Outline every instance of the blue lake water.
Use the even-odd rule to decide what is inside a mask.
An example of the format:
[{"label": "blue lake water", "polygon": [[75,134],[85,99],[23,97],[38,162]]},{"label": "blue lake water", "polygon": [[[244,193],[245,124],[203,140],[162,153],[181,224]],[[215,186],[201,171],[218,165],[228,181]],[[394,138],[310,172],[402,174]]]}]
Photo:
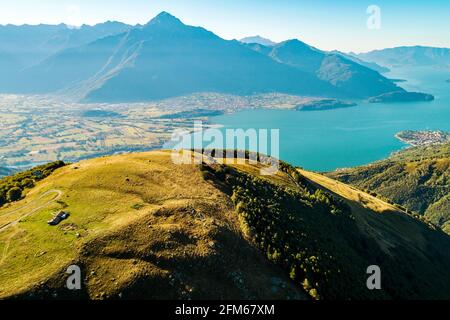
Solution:
[{"label": "blue lake water", "polygon": [[406,146],[394,137],[396,133],[403,130],[441,130],[450,131],[450,84],[444,81],[450,78],[450,70],[434,68],[405,68],[392,71],[385,76],[391,78],[408,80],[398,85],[408,90],[430,93],[435,95],[435,102],[370,104],[363,101],[356,107],[332,110],[306,112],[279,110],[251,110],[210,118],[211,122],[222,125],[223,129],[280,129],[280,158],[295,165],[301,166],[309,170],[328,171],[338,168],[349,167],[361,165],[385,158],[393,152]]}]

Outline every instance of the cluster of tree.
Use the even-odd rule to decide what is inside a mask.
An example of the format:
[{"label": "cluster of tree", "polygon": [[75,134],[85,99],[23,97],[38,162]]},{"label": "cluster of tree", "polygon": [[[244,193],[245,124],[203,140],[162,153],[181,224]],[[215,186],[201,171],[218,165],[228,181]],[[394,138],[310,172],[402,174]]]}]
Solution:
[{"label": "cluster of tree", "polygon": [[[330,196],[319,190],[312,194],[306,192],[302,193],[289,189],[273,186],[255,177],[241,176],[235,180],[232,197],[241,220],[243,229],[266,254],[268,259],[280,265],[289,271],[290,277],[300,285],[315,299],[319,299],[322,294],[329,296],[329,273],[333,272],[335,264],[333,253],[322,247],[320,243],[316,242],[314,233],[305,221],[303,214],[315,214],[316,218],[322,215],[335,214],[348,218],[349,214],[346,207],[335,202]],[[314,213],[310,212],[310,208],[315,208]]]},{"label": "cluster of tree", "polygon": [[[404,246],[392,247],[387,253],[372,234],[363,230],[353,215],[352,209],[339,198],[312,185],[293,166],[283,163],[279,167],[296,183],[287,185],[265,178],[260,178],[229,166],[214,164],[204,164],[200,166],[205,178],[229,195],[234,203],[243,234],[272,261],[282,267],[288,275],[314,299],[383,299],[430,296],[440,296],[442,288],[438,288],[445,277],[433,278],[421,279],[421,273],[428,273],[429,261],[418,259],[416,253]],[[383,271],[383,290],[368,290],[366,285],[367,277],[367,266],[377,264]],[[432,244],[442,237],[443,233],[426,231]],[[383,227],[378,231],[387,236],[391,227]],[[432,256],[441,256],[443,265],[449,260],[438,254],[430,251]],[[434,282],[432,291],[429,284],[430,279]],[[418,224],[419,228],[427,228]],[[396,242],[394,234],[392,241]]]},{"label": "cluster of tree", "polygon": [[[354,223],[350,208],[340,200],[318,189],[311,193],[301,181],[302,177],[295,168],[283,162],[280,167],[283,172],[288,172],[298,184],[297,188],[283,187],[226,166],[208,166],[204,165],[200,168],[210,180],[216,179],[230,186],[230,194],[238,212],[242,230],[266,255],[268,259],[284,268],[292,279],[315,299],[326,298],[342,298],[346,291],[344,283],[348,278],[340,272],[346,268],[340,257],[342,250],[336,251],[332,242],[336,240],[352,242],[356,239],[339,239],[344,234],[346,238],[350,233],[344,232],[337,237],[337,233],[352,227]],[[336,234],[336,239],[331,240]],[[365,283],[362,278],[360,283]]]},{"label": "cluster of tree", "polygon": [[450,189],[448,169],[450,165],[450,158],[446,158],[442,157],[439,161],[429,159],[417,162],[415,157],[408,161],[401,160],[397,162],[389,161],[382,161],[366,166],[330,173],[329,176],[333,178],[352,185],[378,198],[395,206],[409,215],[435,227],[443,227],[450,219],[450,201],[448,201],[448,196]]},{"label": "cluster of tree", "polygon": [[54,162],[39,166],[29,170],[15,174],[11,176],[6,177],[0,180],[0,206],[10,202],[18,201],[22,198],[23,190],[28,189],[33,187],[37,181],[41,180],[48,176],[55,170],[65,165],[63,161]]}]

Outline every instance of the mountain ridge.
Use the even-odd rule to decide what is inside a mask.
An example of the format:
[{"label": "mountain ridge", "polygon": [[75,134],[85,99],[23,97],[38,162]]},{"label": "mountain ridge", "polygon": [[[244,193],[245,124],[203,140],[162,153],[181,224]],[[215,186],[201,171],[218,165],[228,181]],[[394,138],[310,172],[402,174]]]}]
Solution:
[{"label": "mountain ridge", "polygon": [[347,95],[359,98],[367,98],[390,92],[397,91],[403,92],[406,91],[371,68],[358,63],[355,59],[351,59],[339,53],[327,52],[320,50],[297,39],[292,39],[279,43],[272,47],[262,48],[261,44],[257,46],[251,44],[247,45],[253,49],[269,56],[278,62],[286,64],[298,69],[315,75],[320,79],[329,83],[335,87],[347,92]]},{"label": "mountain ridge", "polygon": [[[324,299],[449,298],[449,287],[450,237],[407,214],[400,209],[358,190],[315,173],[299,170],[283,162],[275,176],[260,176],[263,163],[222,165],[213,162],[196,165],[174,165],[167,150],[86,160],[59,168],[27,192],[24,199],[0,210],[0,224],[12,219],[21,219],[20,223],[0,231],[1,297],[36,299],[42,298],[127,299],[138,298],[169,299],[235,298],[256,299]],[[64,290],[67,265],[79,264],[83,271],[83,291]],[[30,216],[22,217],[26,210],[20,208],[25,204],[39,206],[40,196],[48,190],[59,190],[61,197]],[[368,290],[366,286],[366,268],[375,263],[383,269],[383,290]],[[51,213],[59,210],[70,211],[70,218],[55,228],[45,224]],[[16,275],[11,282],[11,273]]]},{"label": "mountain ridge", "polygon": [[394,154],[390,158],[365,166],[332,172],[327,175],[335,179],[378,194],[390,201],[400,204],[409,210],[423,216],[442,228],[445,232],[450,233],[450,187],[448,183],[450,163],[450,143],[433,145],[413,147]]},{"label": "mountain ridge", "polygon": [[378,63],[378,64],[389,67],[414,66],[437,66],[450,67],[450,48],[442,47],[432,47],[416,45],[417,46],[402,46],[376,50],[364,53],[356,54],[356,57],[366,61]]},{"label": "mountain ridge", "polygon": [[[29,79],[45,86],[55,85],[49,89],[65,90],[64,83],[72,83],[75,88],[68,89],[77,92],[76,83],[88,89],[79,94],[86,101],[137,101],[162,98],[204,91],[208,91],[243,94],[250,94],[257,92],[285,91],[291,93],[319,95],[340,95],[339,91],[321,80],[273,61],[246,48],[236,41],[226,41],[204,28],[183,25],[177,18],[165,13],[158,16],[141,28],[132,29],[128,33],[101,39],[86,46],[69,51],[63,51],[59,55],[49,59],[43,64],[24,73],[23,78]],[[61,83],[55,83],[55,78],[48,81],[39,80],[46,72],[55,75],[61,74]],[[75,60],[86,53],[93,56],[85,62]],[[69,74],[65,69],[69,65],[77,65]],[[111,66],[110,71],[105,73],[104,68],[107,64]]]},{"label": "mountain ridge", "polygon": [[[15,82],[17,88],[21,88],[22,93],[48,93],[55,92],[88,102],[127,102],[151,100],[183,95],[198,92],[217,92],[244,95],[259,93],[276,92],[300,95],[340,98],[366,98],[390,91],[404,90],[374,71],[344,58],[328,55],[298,40],[286,41],[273,47],[270,54],[254,54],[266,53],[262,45],[260,52],[248,45],[234,40],[228,41],[203,28],[184,25],[182,21],[166,12],[162,12],[145,25],[132,28],[125,32],[104,37],[84,45],[63,50],[47,58],[42,62],[22,70]],[[298,65],[302,54],[309,55],[311,50],[317,55],[321,55],[320,66],[316,66],[316,73],[304,64]],[[289,55],[295,58],[296,64],[280,56],[280,50],[289,50],[291,45],[295,51]],[[301,43],[306,48],[302,51],[298,49]]]},{"label": "mountain ridge", "polygon": [[243,38],[238,41],[248,44],[250,44],[254,43],[266,46],[273,46],[277,44],[277,43],[267,38],[262,37],[258,35],[256,36],[252,36]]}]

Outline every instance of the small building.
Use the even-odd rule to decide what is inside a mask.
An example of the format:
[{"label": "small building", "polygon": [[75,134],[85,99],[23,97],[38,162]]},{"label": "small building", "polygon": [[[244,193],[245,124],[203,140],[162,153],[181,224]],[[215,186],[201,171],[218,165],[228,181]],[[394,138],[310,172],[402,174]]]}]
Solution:
[{"label": "small building", "polygon": [[68,218],[70,215],[69,213],[64,211],[60,211],[57,215],[55,215],[53,219],[48,221],[48,224],[52,226],[58,225],[60,222]]}]

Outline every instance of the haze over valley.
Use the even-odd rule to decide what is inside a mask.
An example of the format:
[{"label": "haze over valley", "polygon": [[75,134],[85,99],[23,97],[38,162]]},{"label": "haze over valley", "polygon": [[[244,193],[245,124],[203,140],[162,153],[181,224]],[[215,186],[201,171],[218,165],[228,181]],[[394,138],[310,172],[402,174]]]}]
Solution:
[{"label": "haze over valley", "polygon": [[[337,51],[325,52],[296,39],[276,43],[259,36],[246,38],[241,42],[224,40],[203,28],[189,26],[167,12],[162,12],[146,24],[133,26],[122,23],[109,21],[101,24],[71,28],[65,25],[0,26],[0,53],[4,67],[0,77],[0,110],[4,119],[0,149],[1,168],[23,168],[57,159],[69,161],[107,154],[162,148],[175,128],[190,130],[193,119],[214,122],[207,114],[178,119],[175,123],[159,116],[199,109],[218,110],[225,115],[248,109],[262,109],[313,111],[347,108],[365,108],[366,102],[426,101],[434,98],[433,94],[440,94],[441,90],[428,90],[427,86],[409,87],[409,83],[398,82],[391,69],[399,70],[398,62],[391,62],[407,48],[392,49],[357,55]],[[407,53],[417,58],[407,60],[408,68],[450,66],[448,54],[442,49],[411,47]],[[83,116],[85,111],[98,109],[111,112],[92,117]],[[342,166],[338,162],[333,167]]]}]

